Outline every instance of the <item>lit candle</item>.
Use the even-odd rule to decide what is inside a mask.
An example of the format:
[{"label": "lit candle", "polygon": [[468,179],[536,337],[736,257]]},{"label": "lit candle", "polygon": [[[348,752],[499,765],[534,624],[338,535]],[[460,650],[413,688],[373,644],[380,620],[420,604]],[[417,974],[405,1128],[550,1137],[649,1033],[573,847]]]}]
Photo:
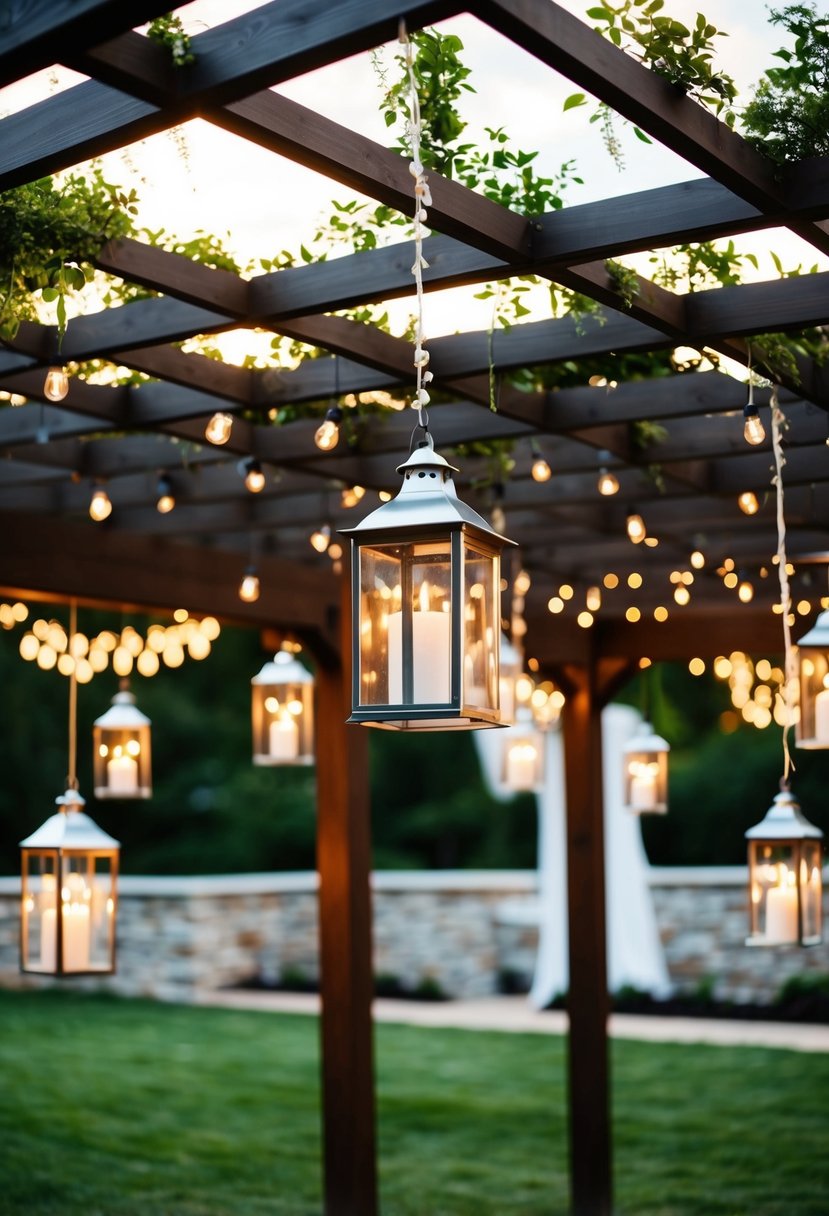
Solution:
[{"label": "lit candle", "polygon": [[631,778],[629,807],[634,810],[649,810],[656,806],[656,775],[655,766],[647,763],[634,762],[630,767]]},{"label": "lit candle", "polygon": [[296,722],[287,714],[283,714],[271,720],[269,728],[269,753],[272,758],[287,760],[297,759],[299,752],[299,732]]},{"label": "lit candle", "polygon": [[798,909],[797,890],[794,884],[794,874],[790,874],[786,866],[781,866],[780,885],[769,888],[766,898],[766,924],[765,937],[767,941],[775,943],[798,942]]},{"label": "lit candle", "polygon": [[816,742],[829,746],[829,683],[829,676],[825,676],[824,681],[824,689],[818,693],[815,699],[815,724],[814,737]]},{"label": "lit candle", "polygon": [[[413,703],[422,704],[445,703],[450,700],[450,612],[429,611],[429,583],[423,582],[420,592],[420,610],[412,613]],[[394,612],[388,616],[388,672],[389,704],[401,704],[403,699],[402,650],[402,612]]]},{"label": "lit candle", "polygon": [[506,768],[506,782],[509,788],[516,790],[530,790],[536,785],[537,752],[535,746],[529,742],[521,742],[514,745],[508,750]]},{"label": "lit candle", "polygon": [[138,765],[136,759],[126,754],[122,754],[121,747],[115,747],[113,757],[107,762],[107,785],[110,792],[125,795],[131,795],[138,793]]},{"label": "lit candle", "polygon": [[90,940],[90,910],[86,903],[73,902],[69,903],[64,902],[62,909],[63,933],[63,970],[76,972],[89,970]]},{"label": "lit candle", "polygon": [[40,965],[46,972],[54,972],[56,965],[56,909],[52,907],[46,907],[41,914],[40,945]]}]

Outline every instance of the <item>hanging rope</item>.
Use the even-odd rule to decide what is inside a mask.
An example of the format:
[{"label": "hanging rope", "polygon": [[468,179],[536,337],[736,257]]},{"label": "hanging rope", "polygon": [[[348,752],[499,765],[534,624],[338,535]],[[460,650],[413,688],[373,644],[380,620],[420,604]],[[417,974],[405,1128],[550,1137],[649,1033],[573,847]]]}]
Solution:
[{"label": "hanging rope", "polygon": [[782,472],[785,461],[782,448],[782,435],[785,425],[785,418],[779,406],[777,388],[773,385],[770,398],[772,429],[772,442],[775,466],[773,481],[776,491],[776,508],[778,544],[777,548],[778,570],[780,589],[780,604],[784,636],[784,679],[782,693],[784,708],[784,722],[782,736],[784,759],[784,769],[780,788],[787,789],[789,785],[789,776],[795,767],[791,757],[788,740],[793,718],[793,691],[797,685],[797,665],[793,646],[789,619],[791,600],[787,561],[783,479]]},{"label": "hanging rope", "polygon": [[[66,780],[66,790],[74,790],[78,789],[77,768],[77,687],[76,666],[74,662],[69,677],[69,719],[68,742],[68,774]],[[73,646],[73,640],[77,632],[77,601],[73,598],[70,602],[69,640],[69,653],[72,654]]]},{"label": "hanging rope", "polygon": [[418,426],[428,433],[428,413],[423,413],[430,400],[426,385],[432,381],[434,375],[428,370],[429,352],[424,348],[423,305],[423,288],[422,271],[429,267],[422,253],[424,225],[428,217],[426,208],[433,203],[421,158],[421,138],[422,128],[419,98],[414,68],[413,48],[407,33],[405,22],[401,20],[399,28],[399,40],[404,49],[409,88],[409,115],[407,130],[411,158],[409,169],[414,179],[414,227],[415,257],[412,267],[416,288],[416,303],[414,364],[416,375],[416,389],[413,404],[418,414]]}]

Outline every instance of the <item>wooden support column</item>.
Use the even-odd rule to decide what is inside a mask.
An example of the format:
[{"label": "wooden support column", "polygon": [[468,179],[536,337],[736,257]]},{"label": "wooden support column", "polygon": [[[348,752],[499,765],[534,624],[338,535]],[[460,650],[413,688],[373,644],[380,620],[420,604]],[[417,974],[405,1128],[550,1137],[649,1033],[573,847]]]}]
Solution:
[{"label": "wooden support column", "polygon": [[373,991],[370,888],[371,862],[368,781],[368,732],[362,727],[344,725],[350,711],[350,609],[347,602],[349,581],[347,568],[342,579],[340,655],[322,655],[317,674],[317,773],[318,795],[317,861],[320,880],[319,905],[322,1009],[321,1018],[324,1209],[326,1216],[375,1216],[377,1209],[374,1084],[371,1006]]},{"label": "wooden support column", "polygon": [[567,817],[568,929],[569,953],[569,1107],[571,1198],[573,1216],[611,1216],[612,1186],[609,1060],[607,1030],[609,1007],[607,984],[601,724],[601,700],[595,662],[589,661],[584,665],[566,667],[567,699],[563,715]]}]

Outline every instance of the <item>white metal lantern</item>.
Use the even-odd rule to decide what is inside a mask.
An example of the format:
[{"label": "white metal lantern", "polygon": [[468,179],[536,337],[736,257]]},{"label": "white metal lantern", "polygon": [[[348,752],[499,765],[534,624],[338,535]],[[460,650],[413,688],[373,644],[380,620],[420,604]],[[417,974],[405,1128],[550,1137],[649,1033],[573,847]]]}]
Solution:
[{"label": "white metal lantern", "polygon": [[93,750],[94,792],[97,799],[142,799],[152,797],[151,762],[151,723],[149,718],[137,709],[134,695],[128,691],[122,690],[114,696],[111,707],[93,723]]},{"label": "white metal lantern", "polygon": [[797,801],[788,789],[778,794],[764,819],[745,833],[748,844],[750,926],[748,945],[800,944],[805,946],[819,944],[822,936],[822,832],[805,818]]},{"label": "white metal lantern", "polygon": [[313,677],[291,652],[282,649],[251,679],[252,691],[253,764],[263,766],[292,765],[309,765],[314,763],[313,703]]},{"label": "white metal lantern", "polygon": [[651,724],[643,720],[635,734],[626,744],[623,751],[624,775],[623,806],[634,814],[667,813],[667,788],[669,743],[655,733]]},{"label": "white metal lantern", "polygon": [[61,809],[21,843],[22,873],[21,910],[21,971],[56,976],[111,973],[115,970],[117,894],[119,842],[100,829],[83,811],[84,799],[74,790],[69,790],[55,801]]},{"label": "white metal lantern", "polygon": [[451,478],[452,466],[434,451],[429,435],[397,470],[404,478],[399,494],[344,534],[352,536],[353,709],[349,721],[393,729],[430,730],[500,726],[499,689],[500,613],[500,552],[508,541],[458,498]]},{"label": "white metal lantern", "polygon": [[796,728],[796,742],[799,747],[811,749],[829,749],[829,611],[824,611],[818,617],[813,627],[798,643],[800,690],[800,713]]},{"label": "white metal lantern", "polygon": [[522,707],[518,711],[516,724],[503,735],[501,781],[505,788],[512,792],[537,791],[544,785],[544,738],[535,725],[531,710]]}]

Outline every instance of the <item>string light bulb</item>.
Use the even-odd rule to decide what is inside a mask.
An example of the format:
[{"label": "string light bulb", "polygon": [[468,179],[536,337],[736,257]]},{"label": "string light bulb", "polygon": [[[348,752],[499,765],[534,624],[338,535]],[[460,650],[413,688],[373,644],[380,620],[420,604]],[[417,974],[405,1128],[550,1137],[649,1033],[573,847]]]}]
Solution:
[{"label": "string light bulb", "polygon": [[753,382],[751,370],[749,370],[748,400],[743,410],[744,422],[744,427],[743,431],[746,442],[753,446],[758,446],[766,440],[766,432],[762,421],[760,417],[758,408],[753,399]]},{"label": "string light bulb", "polygon": [[633,512],[628,515],[626,521],[626,529],[628,538],[636,545],[644,541],[647,532],[643,518],[640,514]]},{"label": "string light bulb", "polygon": [[618,478],[605,467],[600,468],[597,485],[598,491],[602,496],[611,496],[617,493],[621,487]]},{"label": "string light bulb", "polygon": [[99,488],[94,491],[89,506],[89,514],[92,519],[97,522],[101,522],[110,516],[113,508],[111,501],[106,491]]},{"label": "string light bulb", "polygon": [[205,429],[205,438],[211,443],[217,446],[227,443],[230,438],[233,424],[233,416],[223,412],[216,412],[211,417]]},{"label": "string light bulb", "polygon": [[64,368],[59,366],[53,366],[48,369],[45,379],[43,391],[45,396],[49,401],[56,402],[62,401],[67,395],[69,390],[69,380]]},{"label": "string light bulb", "polygon": [[157,489],[157,497],[156,508],[159,513],[166,514],[170,512],[174,509],[176,500],[173,493],[171,481],[165,474],[158,478]]},{"label": "string light bulb", "polygon": [[327,410],[323,421],[315,432],[314,441],[318,449],[325,452],[333,450],[337,446],[340,436],[340,427],[343,417],[343,411],[339,406],[333,405]]},{"label": "string light bulb", "polygon": [[260,581],[255,569],[252,565],[246,571],[239,585],[238,594],[241,601],[248,603],[252,603],[258,600],[260,593]]},{"label": "string light bulb", "polygon": [[552,477],[552,469],[548,462],[544,457],[537,443],[533,441],[531,448],[534,459],[531,469],[531,475],[533,480],[539,483],[547,482]]},{"label": "string light bulb", "polygon": [[760,507],[759,501],[756,495],[753,491],[745,491],[738,496],[738,505],[743,513],[749,516],[755,515],[759,511]]},{"label": "string light bulb", "polygon": [[259,461],[251,457],[244,462],[244,484],[248,491],[252,493],[259,493],[264,489],[266,482],[266,478]]},{"label": "string light bulb", "polygon": [[364,487],[359,485],[354,485],[344,489],[341,494],[341,504],[343,508],[349,509],[357,505],[365,495],[366,491]]},{"label": "string light bulb", "polygon": [[326,552],[330,544],[331,528],[326,523],[312,533],[310,538],[310,543],[314,550],[320,554]]}]

